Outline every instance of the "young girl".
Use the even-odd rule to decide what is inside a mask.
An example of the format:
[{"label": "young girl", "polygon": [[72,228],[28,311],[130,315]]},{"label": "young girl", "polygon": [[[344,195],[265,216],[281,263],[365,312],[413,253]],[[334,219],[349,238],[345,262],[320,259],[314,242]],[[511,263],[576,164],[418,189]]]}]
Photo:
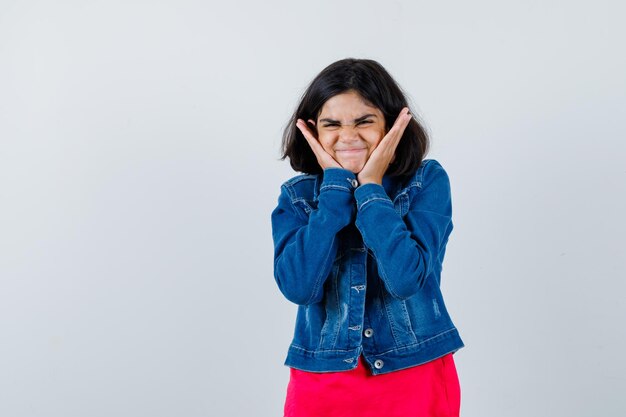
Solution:
[{"label": "young girl", "polygon": [[441,271],[447,242],[453,227],[449,177],[438,160],[424,158],[429,142],[426,132],[409,110],[405,95],[387,71],[376,61],[364,59],[344,59],[328,65],[309,85],[284,133],[282,159],[288,157],[293,170],[302,172],[281,184],[278,204],[271,215],[274,250],[274,276],[280,292],[298,307],[294,335],[284,364],[291,368],[283,416],[357,416],[361,417],[458,416],[460,409],[460,385],[452,354],[465,346],[447,311],[440,288]]}]

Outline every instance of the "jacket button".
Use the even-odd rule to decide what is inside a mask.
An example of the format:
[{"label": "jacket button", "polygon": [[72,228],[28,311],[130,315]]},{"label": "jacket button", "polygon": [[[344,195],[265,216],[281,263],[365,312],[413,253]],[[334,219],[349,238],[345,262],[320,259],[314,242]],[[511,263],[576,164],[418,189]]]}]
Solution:
[{"label": "jacket button", "polygon": [[359,184],[357,179],[351,179],[351,183],[354,188],[357,188]]},{"label": "jacket button", "polygon": [[381,360],[379,359],[374,362],[374,364],[375,368],[380,369],[384,366],[384,362]]},{"label": "jacket button", "polygon": [[365,328],[364,335],[368,338],[372,336],[374,331],[372,330],[374,329],[368,328],[366,330]]}]

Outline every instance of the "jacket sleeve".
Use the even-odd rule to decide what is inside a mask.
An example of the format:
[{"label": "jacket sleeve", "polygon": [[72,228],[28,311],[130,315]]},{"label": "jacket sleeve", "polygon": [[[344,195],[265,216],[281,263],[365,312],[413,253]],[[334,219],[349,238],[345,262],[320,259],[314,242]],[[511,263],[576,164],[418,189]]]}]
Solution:
[{"label": "jacket sleeve", "polygon": [[370,248],[376,260],[379,274],[390,294],[401,299],[409,298],[423,288],[429,276],[443,260],[439,258],[453,228],[451,217],[452,211],[449,178],[442,166],[435,160],[431,160],[424,166],[421,188],[414,196],[404,219],[394,208],[393,203],[381,185],[372,183],[363,184],[354,191],[357,208],[355,224],[360,231],[366,246]]},{"label": "jacket sleeve", "polygon": [[331,270],[338,248],[337,232],[352,222],[356,214],[356,207],[353,194],[354,188],[352,181],[357,178],[352,171],[337,167],[325,168],[318,198],[318,207],[306,218],[298,213],[293,205],[289,187],[283,183],[278,200],[278,204],[271,214],[272,233],[274,244],[274,277],[280,290],[289,301],[299,305],[311,304],[321,301],[323,294],[323,285]]}]

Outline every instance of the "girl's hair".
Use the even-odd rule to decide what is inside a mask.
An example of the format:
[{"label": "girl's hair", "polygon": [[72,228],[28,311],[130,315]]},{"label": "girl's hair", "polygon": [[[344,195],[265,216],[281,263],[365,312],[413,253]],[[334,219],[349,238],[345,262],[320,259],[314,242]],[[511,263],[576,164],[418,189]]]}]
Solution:
[{"label": "girl's hair", "polygon": [[386,175],[395,176],[412,175],[420,165],[429,148],[429,137],[424,127],[416,118],[416,114],[408,104],[407,99],[401,88],[381,64],[373,60],[365,59],[346,58],[335,62],[323,69],[311,82],[304,93],[297,108],[285,127],[283,134],[280,161],[289,156],[291,167],[296,171],[311,174],[322,174],[322,169],[308,143],[296,125],[298,118],[305,120],[312,119],[317,121],[318,117],[325,102],[333,96],[353,90],[360,94],[369,105],[380,109],[384,116],[387,130],[391,128],[403,107],[408,107],[413,117],[407,126],[396,149],[396,157],[387,170]]}]

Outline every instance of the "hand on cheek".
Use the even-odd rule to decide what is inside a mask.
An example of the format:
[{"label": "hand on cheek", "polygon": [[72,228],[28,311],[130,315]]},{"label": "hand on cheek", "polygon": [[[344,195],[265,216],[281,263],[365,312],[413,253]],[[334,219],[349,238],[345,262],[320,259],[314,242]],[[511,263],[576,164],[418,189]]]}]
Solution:
[{"label": "hand on cheek", "polygon": [[[316,157],[318,163],[323,170],[329,167],[343,167],[331,155],[327,153],[319,141],[315,134],[302,119],[297,119],[296,125],[301,132],[311,148]],[[313,126],[316,123],[309,119],[309,121]]]},{"label": "hand on cheek", "polygon": [[395,152],[398,144],[406,128],[412,117],[407,107],[402,109],[393,126],[383,138],[378,145],[373,151],[367,160],[363,169],[359,172],[357,176],[359,184],[374,183],[382,184],[382,179],[388,167],[395,159]]}]

